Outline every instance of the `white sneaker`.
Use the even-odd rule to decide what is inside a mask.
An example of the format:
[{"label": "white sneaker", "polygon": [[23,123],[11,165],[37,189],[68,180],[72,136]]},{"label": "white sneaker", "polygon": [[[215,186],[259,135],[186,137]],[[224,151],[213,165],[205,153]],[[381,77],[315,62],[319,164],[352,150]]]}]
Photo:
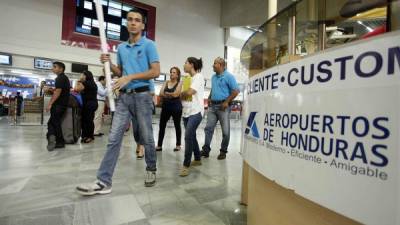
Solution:
[{"label": "white sneaker", "polygon": [[112,189],[112,187],[110,186],[108,186],[102,182],[98,180],[97,179],[94,183],[81,185],[76,187],[76,191],[80,194],[86,196],[90,196],[98,194],[107,194],[111,193]]},{"label": "white sneaker", "polygon": [[144,183],[146,187],[151,187],[155,185],[156,181],[156,172],[154,171],[146,171],[145,177],[145,181]]}]

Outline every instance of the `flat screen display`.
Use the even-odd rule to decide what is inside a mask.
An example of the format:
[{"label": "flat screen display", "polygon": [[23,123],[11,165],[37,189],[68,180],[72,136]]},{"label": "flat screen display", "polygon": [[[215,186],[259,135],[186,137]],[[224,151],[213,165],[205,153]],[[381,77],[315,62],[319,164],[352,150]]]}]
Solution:
[{"label": "flat screen display", "polygon": [[12,65],[12,56],[10,54],[0,53],[0,64],[3,65]]},{"label": "flat screen display", "polygon": [[71,71],[73,72],[80,73],[86,70],[88,70],[88,65],[75,63],[72,63],[71,66]]},{"label": "flat screen display", "polygon": [[39,69],[51,70],[53,65],[53,64],[52,60],[47,59],[35,58],[34,59],[34,68]]},{"label": "flat screen display", "polygon": [[[108,39],[120,41],[124,41],[128,40],[129,36],[126,26],[126,17],[129,10],[134,9],[140,10],[144,14],[144,18],[145,28],[148,20],[147,15],[147,11],[122,2],[115,0],[102,0],[102,4],[103,8],[106,33]],[[91,0],[76,0],[76,11],[75,32],[95,36],[99,36],[99,29],[95,7],[95,3]],[[146,28],[143,33],[145,36],[147,33]]]}]

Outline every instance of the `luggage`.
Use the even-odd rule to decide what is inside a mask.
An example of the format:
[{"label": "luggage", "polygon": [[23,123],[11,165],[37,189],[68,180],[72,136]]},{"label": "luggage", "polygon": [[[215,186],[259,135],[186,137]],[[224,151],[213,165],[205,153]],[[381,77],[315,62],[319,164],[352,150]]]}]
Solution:
[{"label": "luggage", "polygon": [[[81,111],[80,107],[77,107],[78,104],[69,104],[69,105],[62,119],[62,123],[61,125],[65,144],[74,144],[77,142],[81,135]],[[70,103],[74,103],[72,102],[77,100],[71,95],[70,98]]]}]

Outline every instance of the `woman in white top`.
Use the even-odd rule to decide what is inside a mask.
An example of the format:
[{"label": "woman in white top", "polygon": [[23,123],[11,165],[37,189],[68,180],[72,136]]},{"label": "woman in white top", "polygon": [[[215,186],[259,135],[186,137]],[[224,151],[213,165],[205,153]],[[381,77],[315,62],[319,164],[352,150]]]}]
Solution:
[{"label": "woman in white top", "polygon": [[[183,90],[181,94],[183,109],[183,118],[185,130],[185,154],[184,159],[183,166],[180,172],[180,176],[187,176],[189,173],[189,169],[190,165],[195,166],[201,166],[201,157],[199,145],[196,136],[196,131],[201,122],[204,111],[204,77],[200,72],[202,68],[202,60],[194,57],[189,57],[184,65],[184,71],[192,77],[190,86],[187,90]],[[194,161],[191,163],[192,153],[194,154]]]}]

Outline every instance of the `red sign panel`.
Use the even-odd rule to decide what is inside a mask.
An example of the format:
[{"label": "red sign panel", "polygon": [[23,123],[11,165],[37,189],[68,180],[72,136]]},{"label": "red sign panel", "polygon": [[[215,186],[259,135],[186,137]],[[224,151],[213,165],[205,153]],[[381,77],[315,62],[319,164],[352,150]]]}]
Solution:
[{"label": "red sign panel", "polygon": [[[62,37],[62,45],[92,49],[101,49],[100,40],[98,36],[90,34],[86,34],[81,32],[77,32],[77,19],[79,18],[77,14],[78,9],[77,4],[85,4],[86,11],[90,7],[94,7],[92,0],[64,0],[63,5]],[[136,8],[142,11],[146,12],[146,36],[150,39],[155,40],[156,9],[155,7],[134,1],[130,0],[118,0],[120,2],[103,0],[106,4],[109,2],[113,4],[118,4],[123,5],[129,8]],[[109,47],[109,51],[116,52],[117,46],[122,41],[109,38],[107,40]],[[92,14],[93,20],[97,19],[97,16]],[[84,18],[90,20],[90,18]],[[111,34],[114,31],[110,31]],[[121,19],[124,20],[125,18]]]}]

